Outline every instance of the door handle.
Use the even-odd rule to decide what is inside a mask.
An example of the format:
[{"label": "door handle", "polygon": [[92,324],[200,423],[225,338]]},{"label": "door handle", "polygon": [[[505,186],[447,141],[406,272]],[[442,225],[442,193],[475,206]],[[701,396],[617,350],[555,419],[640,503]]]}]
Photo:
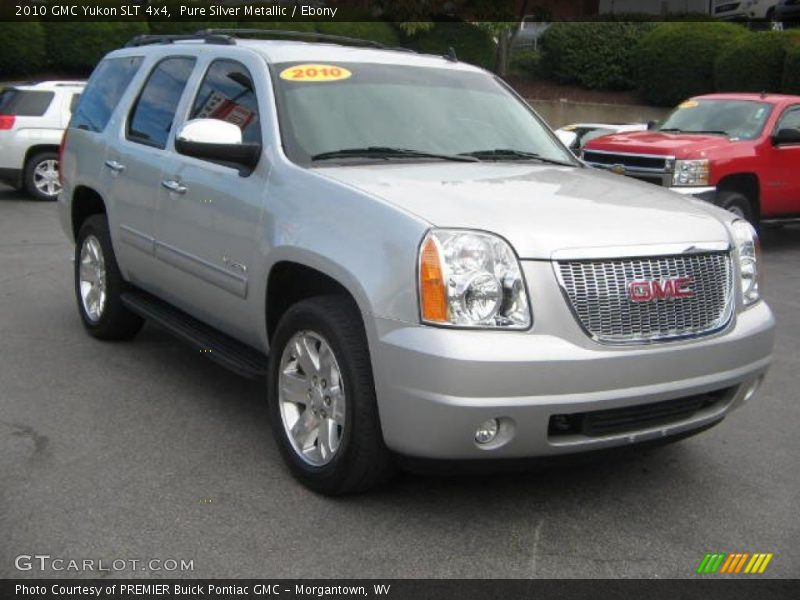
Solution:
[{"label": "door handle", "polygon": [[179,182],[175,180],[165,180],[161,182],[161,186],[173,193],[180,194],[185,194],[188,188]]},{"label": "door handle", "polygon": [[105,166],[117,173],[124,171],[126,167],[122,164],[115,160],[105,160]]}]

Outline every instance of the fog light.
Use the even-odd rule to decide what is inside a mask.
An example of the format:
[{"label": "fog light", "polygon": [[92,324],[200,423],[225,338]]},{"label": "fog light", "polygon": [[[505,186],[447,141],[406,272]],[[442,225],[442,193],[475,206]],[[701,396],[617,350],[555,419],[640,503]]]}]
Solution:
[{"label": "fog light", "polygon": [[482,423],[477,429],[475,435],[475,441],[479,444],[487,444],[493,441],[497,436],[499,429],[499,423],[497,419],[493,418]]}]

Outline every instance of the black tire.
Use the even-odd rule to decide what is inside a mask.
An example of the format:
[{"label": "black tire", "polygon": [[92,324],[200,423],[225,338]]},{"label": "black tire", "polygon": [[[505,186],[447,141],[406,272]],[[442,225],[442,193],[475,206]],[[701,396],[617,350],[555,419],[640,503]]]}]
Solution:
[{"label": "black tire", "polygon": [[[121,297],[127,286],[118,268],[110,238],[106,216],[101,214],[89,216],[82,224],[78,234],[75,247],[74,270],[75,291],[78,308],[82,321],[89,334],[96,338],[104,340],[119,340],[130,339],[136,335],[144,323],[143,319],[125,307],[122,303]],[[80,281],[81,253],[85,240],[92,235],[99,243],[104,263],[105,279],[105,302],[98,318],[94,319],[88,314],[82,298]]]},{"label": "black tire", "polygon": [[[327,495],[352,494],[370,489],[389,479],[395,473],[392,457],[383,440],[379,418],[367,340],[358,310],[351,300],[342,296],[320,296],[302,301],[289,308],[280,320],[272,340],[268,379],[268,398],[271,426],[282,456],[295,478],[312,490]],[[278,394],[279,371],[284,350],[294,335],[301,331],[310,331],[322,336],[330,346],[338,363],[346,396],[345,409],[345,422],[339,447],[328,463],[321,466],[312,466],[302,459],[292,445],[283,424]]]},{"label": "black tire", "polygon": [[723,191],[718,194],[717,203],[720,207],[729,211],[745,219],[755,226],[758,226],[758,216],[754,209],[753,203],[744,195],[738,192],[730,191]]},{"label": "black tire", "polygon": [[47,161],[55,161],[57,169],[58,161],[58,154],[54,151],[45,151],[36,154],[28,160],[25,166],[23,181],[24,188],[33,199],[41,201],[57,201],[58,193],[51,195],[44,193],[37,188],[34,176],[37,166]]}]

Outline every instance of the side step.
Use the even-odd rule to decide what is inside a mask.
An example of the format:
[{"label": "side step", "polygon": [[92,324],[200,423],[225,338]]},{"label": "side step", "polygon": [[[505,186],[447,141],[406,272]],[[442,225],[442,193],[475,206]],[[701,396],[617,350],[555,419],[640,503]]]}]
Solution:
[{"label": "side step", "polygon": [[251,378],[256,378],[266,375],[268,360],[266,355],[206,324],[148,293],[138,290],[126,292],[122,296],[122,301],[125,306],[142,317],[158,324],[186,342],[222,366],[240,375]]}]

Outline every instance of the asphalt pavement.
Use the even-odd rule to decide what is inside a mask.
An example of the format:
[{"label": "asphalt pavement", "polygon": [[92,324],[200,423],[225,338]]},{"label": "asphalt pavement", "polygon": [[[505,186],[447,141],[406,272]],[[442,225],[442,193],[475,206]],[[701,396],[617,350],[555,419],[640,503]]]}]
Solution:
[{"label": "asphalt pavement", "polygon": [[[71,250],[60,228],[55,203],[37,203],[3,186],[0,200],[0,577],[80,576],[159,577],[459,577],[660,577],[691,577],[706,552],[774,552],[764,577],[800,577],[800,225],[765,232],[766,295],[779,323],[774,365],[758,398],[709,431],[671,446],[634,452],[590,465],[540,469],[520,474],[447,477],[403,474],[391,485],[370,494],[336,500],[315,495],[296,483],[284,468],[269,430],[263,382],[237,378],[150,324],[132,342],[104,343],[89,338],[81,327],[73,296]],[[52,570],[83,558],[124,567],[106,572]],[[20,571],[31,555],[50,555],[44,572],[32,558],[31,569]],[[167,571],[171,560],[191,562],[192,570]],[[141,570],[152,558],[163,562],[148,565],[162,570]]]}]

